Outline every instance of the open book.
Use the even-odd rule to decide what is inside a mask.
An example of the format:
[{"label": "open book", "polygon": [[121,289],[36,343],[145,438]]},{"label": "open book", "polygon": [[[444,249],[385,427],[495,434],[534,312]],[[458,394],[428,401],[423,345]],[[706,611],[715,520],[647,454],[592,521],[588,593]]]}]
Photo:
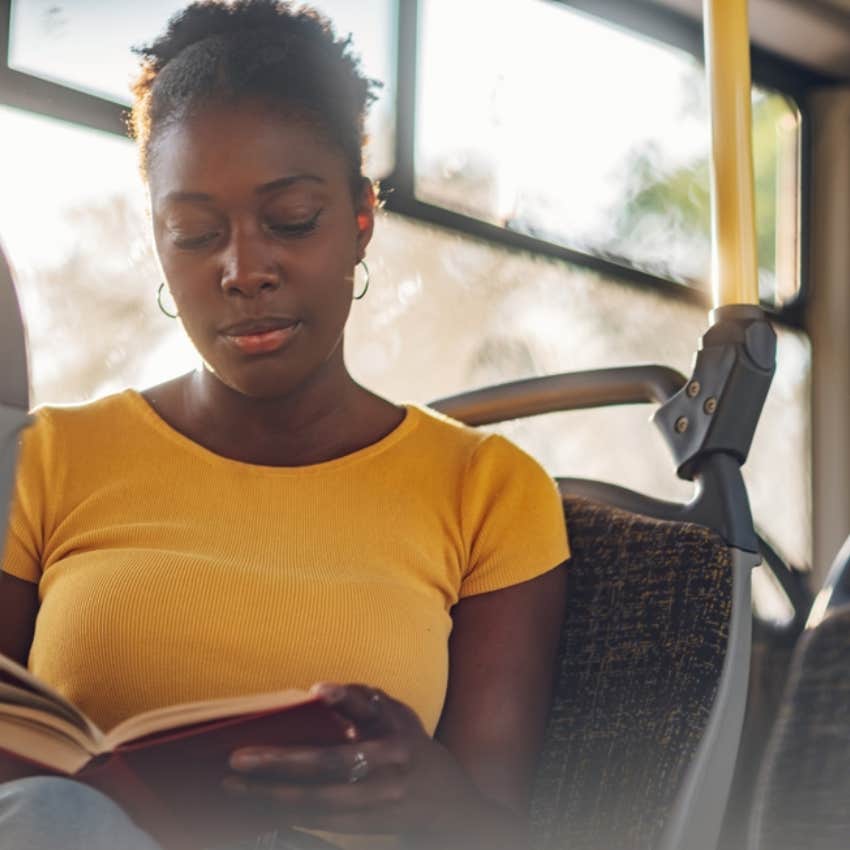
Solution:
[{"label": "open book", "polygon": [[303,691],[292,690],[175,705],[139,714],[104,732],[72,704],[12,660],[0,655],[0,781],[29,775],[52,774],[71,776],[102,790],[126,808],[140,824],[162,840],[175,844],[173,835],[191,833],[203,845],[203,834],[214,836],[217,841],[248,835],[276,824],[250,810],[250,804],[236,802],[220,789],[221,780],[228,772],[228,756],[241,746],[327,745],[351,741],[349,724],[322,702]]}]

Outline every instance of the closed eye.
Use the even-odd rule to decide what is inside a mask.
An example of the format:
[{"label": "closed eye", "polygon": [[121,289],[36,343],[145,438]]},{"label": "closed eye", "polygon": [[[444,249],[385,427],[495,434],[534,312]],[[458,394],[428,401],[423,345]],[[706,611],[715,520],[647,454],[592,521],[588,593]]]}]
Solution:
[{"label": "closed eye", "polygon": [[202,234],[195,236],[189,236],[183,237],[179,236],[175,236],[174,241],[175,246],[180,249],[185,249],[189,250],[206,246],[218,237],[220,233],[217,231]]},{"label": "closed eye", "polygon": [[286,236],[294,236],[305,235],[316,229],[322,210],[318,210],[313,216],[308,219],[297,222],[280,223],[270,222],[267,225],[268,230],[277,235]]}]

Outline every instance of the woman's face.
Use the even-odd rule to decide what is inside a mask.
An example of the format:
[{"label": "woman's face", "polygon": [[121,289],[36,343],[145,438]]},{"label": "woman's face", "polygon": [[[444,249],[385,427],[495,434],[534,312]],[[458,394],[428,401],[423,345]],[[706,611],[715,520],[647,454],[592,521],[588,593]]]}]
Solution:
[{"label": "woman's face", "polygon": [[155,141],[148,169],[155,240],[163,271],[187,332],[211,371],[228,386],[251,397],[268,398],[287,394],[323,371],[343,369],[342,338],[351,303],[353,267],[363,256],[373,228],[372,191],[353,199],[346,158],[307,123],[252,103],[232,107],[211,107],[167,130]]}]

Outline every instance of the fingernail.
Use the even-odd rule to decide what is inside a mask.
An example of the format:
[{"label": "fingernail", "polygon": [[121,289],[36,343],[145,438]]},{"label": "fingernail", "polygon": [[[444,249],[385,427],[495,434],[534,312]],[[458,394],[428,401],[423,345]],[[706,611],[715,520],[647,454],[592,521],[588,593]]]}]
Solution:
[{"label": "fingernail", "polygon": [[234,753],[230,759],[230,764],[232,768],[239,770],[239,769],[248,770],[256,768],[262,765],[266,760],[261,754],[253,753]]},{"label": "fingernail", "polygon": [[331,683],[318,683],[311,688],[311,692],[321,697],[326,701],[331,702],[336,702],[341,700],[344,695],[344,689],[338,685]]}]

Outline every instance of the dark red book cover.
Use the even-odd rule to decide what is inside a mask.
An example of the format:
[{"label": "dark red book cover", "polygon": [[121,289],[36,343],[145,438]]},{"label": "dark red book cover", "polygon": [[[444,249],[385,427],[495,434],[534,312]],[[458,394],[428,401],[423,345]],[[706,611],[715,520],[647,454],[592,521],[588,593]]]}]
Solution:
[{"label": "dark red book cover", "polygon": [[[285,825],[276,817],[272,805],[232,797],[222,790],[221,783],[229,771],[228,758],[233,751],[244,746],[327,745],[346,743],[348,723],[317,699],[293,706],[172,729],[129,742],[89,763],[74,777],[102,791],[121,805],[141,827],[158,839],[169,850],[192,850],[247,838]],[[27,776],[57,773],[33,761],[12,756],[0,760],[0,781]]]}]

